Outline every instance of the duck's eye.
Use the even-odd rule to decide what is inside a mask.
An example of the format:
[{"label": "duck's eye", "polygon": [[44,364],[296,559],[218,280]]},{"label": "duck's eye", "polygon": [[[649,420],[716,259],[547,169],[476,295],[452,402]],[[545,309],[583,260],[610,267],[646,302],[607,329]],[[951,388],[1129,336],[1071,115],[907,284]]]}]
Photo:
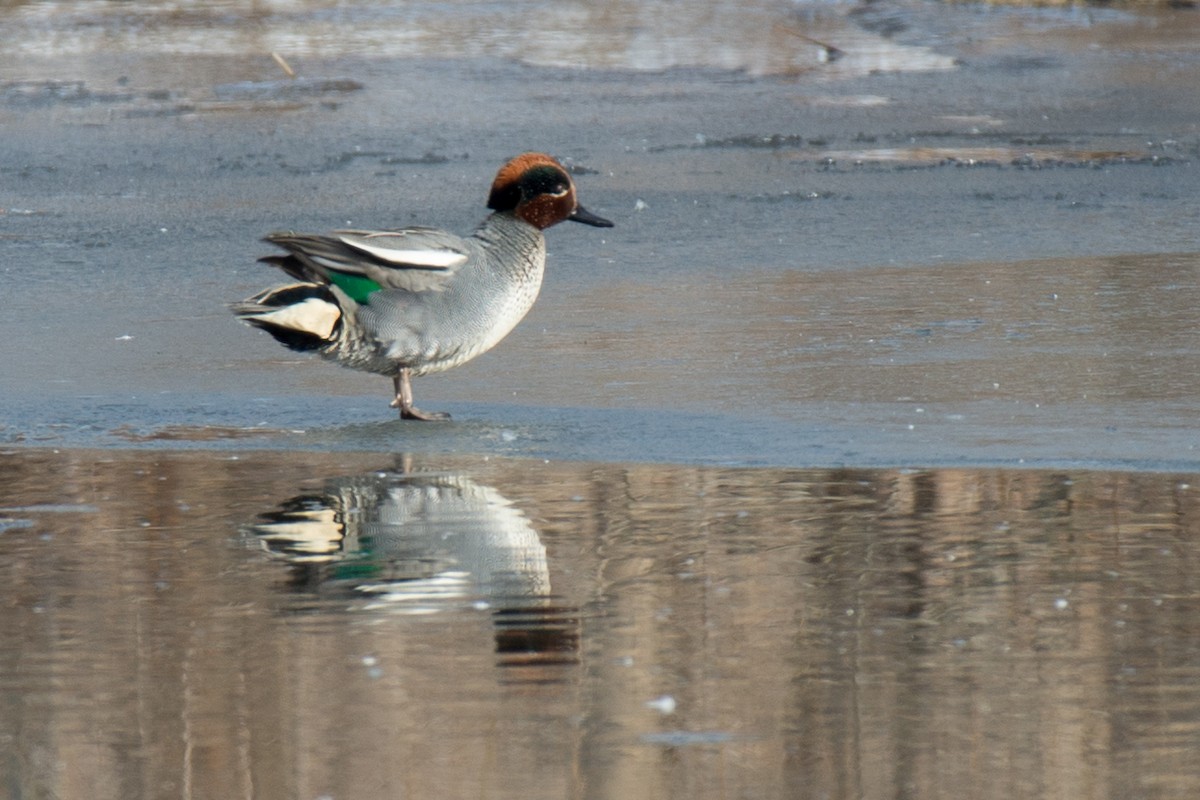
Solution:
[{"label": "duck's eye", "polygon": [[560,199],[568,196],[571,191],[572,183],[569,177],[559,168],[549,165],[540,165],[529,170],[521,177],[520,186],[521,196],[526,200],[547,196],[554,199]]}]

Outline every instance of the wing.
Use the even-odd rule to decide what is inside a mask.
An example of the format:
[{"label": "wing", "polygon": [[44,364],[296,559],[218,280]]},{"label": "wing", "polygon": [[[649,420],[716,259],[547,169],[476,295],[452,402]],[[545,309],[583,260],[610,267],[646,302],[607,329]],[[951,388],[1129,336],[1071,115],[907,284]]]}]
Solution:
[{"label": "wing", "polygon": [[290,232],[272,233],[263,239],[284,249],[288,255],[267,256],[259,260],[276,265],[300,280],[336,285],[357,302],[365,303],[370,294],[381,289],[400,289],[411,292],[444,291],[457,270],[469,260],[470,248],[461,237],[433,228],[413,227],[404,229],[376,231],[358,230],[338,230],[329,235],[302,234]]}]

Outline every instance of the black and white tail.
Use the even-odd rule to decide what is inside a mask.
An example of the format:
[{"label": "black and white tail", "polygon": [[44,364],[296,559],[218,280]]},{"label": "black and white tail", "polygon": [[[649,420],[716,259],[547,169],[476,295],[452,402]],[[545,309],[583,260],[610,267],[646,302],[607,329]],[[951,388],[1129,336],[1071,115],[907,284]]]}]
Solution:
[{"label": "black and white tail", "polygon": [[299,283],[265,290],[231,307],[235,315],[244,322],[267,331],[278,341],[290,349],[303,352],[317,350],[335,341],[341,326],[343,315],[337,299],[328,286],[311,283]]}]

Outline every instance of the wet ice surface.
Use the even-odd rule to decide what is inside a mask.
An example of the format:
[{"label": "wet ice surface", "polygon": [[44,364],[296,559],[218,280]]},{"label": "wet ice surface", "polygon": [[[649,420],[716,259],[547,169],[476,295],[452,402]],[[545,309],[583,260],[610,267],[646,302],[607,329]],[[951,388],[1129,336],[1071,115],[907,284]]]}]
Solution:
[{"label": "wet ice surface", "polygon": [[[0,447],[0,797],[177,796],[352,797],[441,794],[498,797],[1194,797],[1200,784],[1195,618],[1200,371],[1197,183],[1200,17],[1186,12],[1059,11],[917,4],[698,4],[682,17],[653,4],[38,3],[0,8]],[[280,279],[255,261],[266,231],[433,223],[466,233],[481,219],[485,189],[505,157],[536,147],[573,165],[584,204],[618,223],[611,232],[566,225],[551,230],[547,285],[529,318],[494,351],[456,371],[415,382],[420,405],[455,413],[451,424],[400,424],[387,407],[388,381],[290,354],[232,319],[224,306]]]},{"label": "wet ice surface", "polygon": [[[377,450],[412,449],[576,459],[758,465],[934,465],[997,464],[1109,468],[1194,469],[1200,455],[1192,428],[1200,395],[1200,360],[1192,318],[1200,300],[1196,259],[1188,254],[813,271],[751,269],[728,280],[717,274],[623,275],[610,283],[585,277],[569,293],[552,284],[541,306],[499,351],[452,375],[417,381],[423,404],[452,411],[455,423],[424,426],[399,422],[387,406],[389,382],[279,352],[272,342],[229,323],[220,307],[197,319],[99,320],[113,334],[57,356],[72,364],[45,373],[46,350],[21,349],[7,362],[13,378],[0,438],[11,444]],[[185,373],[164,342],[200,351]],[[67,345],[45,316],[33,321],[47,342]],[[110,366],[102,375],[85,362],[103,358]]]},{"label": "wet ice surface", "polygon": [[1192,622],[1197,612],[1197,486],[1187,476],[1153,473],[976,470],[740,469],[351,454],[20,450],[0,460],[0,703],[7,797],[165,796],[230,797],[249,784],[261,798],[434,795],[505,797],[936,797],[969,789],[972,797],[1187,797],[1200,790],[1200,676]]},{"label": "wet ice surface", "polygon": [[[37,3],[6,8],[3,62],[0,254],[10,299],[0,326],[0,389],[7,405],[0,440],[63,446],[149,443],[485,452],[542,457],[786,465],[1013,463],[1181,469],[1193,466],[1200,358],[1190,319],[1197,300],[1196,126],[1185,110],[1199,105],[1193,15],[955,9],[905,4],[856,8],[753,5],[733,23],[717,7],[674,28],[644,5],[619,5],[602,20],[591,7],[555,4],[540,38],[465,4],[426,5],[403,15],[393,6],[264,5],[248,16],[236,6]],[[420,405],[454,411],[457,422],[428,431],[388,423],[387,381],[292,355],[232,320],[223,306],[280,279],[255,261],[267,230],[435,223],[466,233],[480,220],[485,189],[502,159],[528,147],[551,150],[575,166],[584,203],[618,222],[610,232],[565,225],[550,231],[549,279],[531,316],[495,351],[456,372],[416,381]],[[702,51],[689,44],[720,28],[725,45]],[[836,46],[844,57],[818,58],[809,39]],[[860,64],[855,57],[886,50],[887,60]],[[260,429],[300,432],[254,439]]]}]

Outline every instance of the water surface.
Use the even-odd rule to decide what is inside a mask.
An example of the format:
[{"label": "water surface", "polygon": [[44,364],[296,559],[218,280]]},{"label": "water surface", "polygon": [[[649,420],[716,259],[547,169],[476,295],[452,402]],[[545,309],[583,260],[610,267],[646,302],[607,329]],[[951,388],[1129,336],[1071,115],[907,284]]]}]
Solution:
[{"label": "water surface", "polygon": [[1200,789],[1200,651],[1195,632],[1199,515],[1195,474],[971,470],[909,471],[708,468],[364,455],[24,451],[1,457],[0,538],[0,698],[6,796],[375,797],[435,793],[497,797],[1185,797]]}]

